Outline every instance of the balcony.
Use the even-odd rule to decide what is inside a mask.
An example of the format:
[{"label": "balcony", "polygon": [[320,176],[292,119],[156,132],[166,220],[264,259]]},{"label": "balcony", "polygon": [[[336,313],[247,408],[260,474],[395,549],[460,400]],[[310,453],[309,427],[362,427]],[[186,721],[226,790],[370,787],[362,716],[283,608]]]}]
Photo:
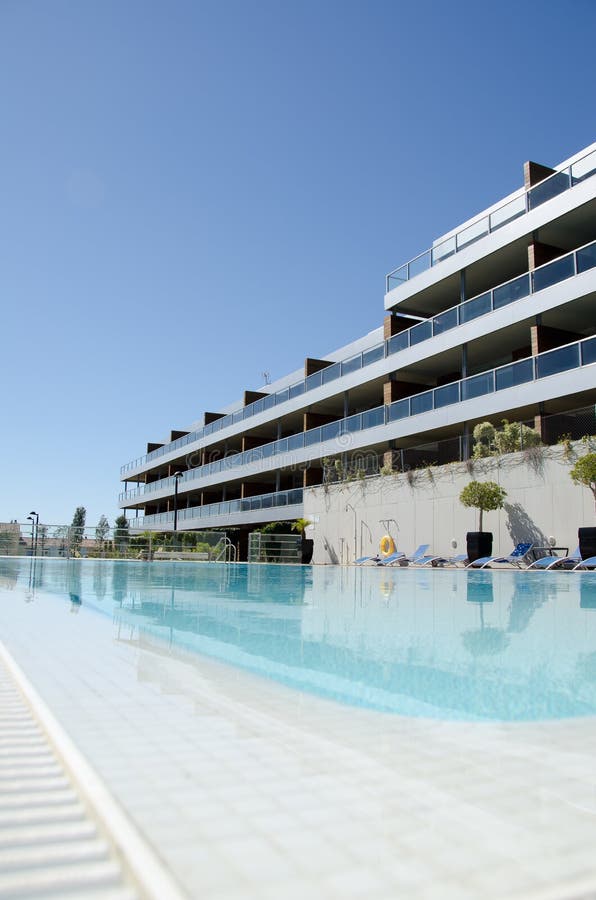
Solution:
[{"label": "balcony", "polygon": [[[304,491],[300,488],[287,491],[267,494],[244,499],[231,500],[178,510],[177,516],[179,527],[182,523],[197,520],[218,520],[225,516],[228,525],[242,524],[243,519],[247,522],[263,519],[258,514],[264,510],[268,510],[266,518],[272,520],[298,517],[301,513]],[[160,528],[167,531],[169,526],[173,526],[174,512],[165,512],[129,520],[131,531],[136,531],[147,528]]]},{"label": "balcony", "polygon": [[[271,401],[266,408],[285,403],[289,398],[309,391],[371,365],[376,362],[428,340],[563,281],[596,267],[596,241],[578,249],[478,296],[450,308],[427,320],[397,334],[385,341],[353,357],[337,363],[278,393],[257,401],[240,410],[246,419],[263,410],[265,401]],[[213,433],[213,426],[219,425],[222,419],[171,443],[122,468],[121,474],[198,440],[205,435]],[[164,479],[146,486],[145,493],[161,489],[168,482],[173,485],[173,480]],[[120,494],[120,501],[140,496],[141,490],[132,490]],[[217,462],[232,466],[242,464],[233,456]],[[300,444],[287,437],[288,450],[296,449]],[[226,418],[231,420],[239,414],[235,414]],[[300,391],[294,390],[298,385],[302,386]],[[298,442],[302,435],[295,435]]]},{"label": "balcony", "polygon": [[596,172],[596,151],[591,151],[568,168],[557,172],[496,209],[488,215],[467,226],[389,273],[386,277],[386,293],[473,244],[477,241],[585,180]]},{"label": "balcony", "polygon": [[[341,452],[346,446],[346,436],[373,429],[470,400],[540,380],[560,373],[594,364],[596,360],[596,336],[530,357],[416,394],[386,406],[381,406],[262,446],[190,470],[180,479],[179,490],[192,489],[196,480],[222,473],[226,474],[222,481],[242,478],[244,473],[238,471],[242,466],[272,460],[266,467],[273,470],[282,463],[287,466],[292,452],[296,452],[294,463],[323,454],[321,446],[328,446],[331,441],[337,441],[337,449],[323,452]],[[174,477],[150,484],[146,489],[124,492],[119,496],[120,505],[124,506],[162,490],[165,497],[174,492]],[[227,503],[246,503],[251,501],[235,500]],[[313,452],[297,453],[308,448]]]}]

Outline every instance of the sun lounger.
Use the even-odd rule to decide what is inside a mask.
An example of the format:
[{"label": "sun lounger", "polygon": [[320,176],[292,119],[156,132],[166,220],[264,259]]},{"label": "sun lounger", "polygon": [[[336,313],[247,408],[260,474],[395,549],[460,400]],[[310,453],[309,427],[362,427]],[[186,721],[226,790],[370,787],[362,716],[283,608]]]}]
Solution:
[{"label": "sun lounger", "polygon": [[456,566],[461,563],[465,566],[468,561],[468,557],[466,553],[465,553],[454,556],[446,558],[446,562],[450,565]]},{"label": "sun lounger", "polygon": [[[449,564],[453,561],[447,557],[441,556],[425,556],[415,562],[416,565],[423,566],[429,566],[434,567],[440,563],[445,564]],[[468,559],[465,555],[463,559]]]},{"label": "sun lounger", "polygon": [[428,544],[422,544],[409,556],[405,556],[399,561],[402,563],[415,563],[421,561],[424,557],[430,545]]},{"label": "sun lounger", "polygon": [[574,571],[580,569],[592,569],[596,568],[596,556],[592,556],[585,559],[580,560],[573,568]]},{"label": "sun lounger", "polygon": [[552,556],[548,555],[544,557],[540,558],[529,565],[527,569],[540,570],[548,570],[560,567],[577,567],[577,564],[581,563],[581,558],[579,545],[572,555],[562,557]]},{"label": "sun lounger", "polygon": [[431,544],[423,544],[416,549],[412,555],[404,557],[398,561],[400,565],[406,564],[410,564],[422,566],[435,564],[439,562],[446,562],[445,557],[440,556],[428,555],[426,552]]},{"label": "sun lounger", "polygon": [[519,567],[531,549],[533,545],[532,543],[518,543],[512,552],[507,556],[497,556],[481,557],[468,564],[467,568],[484,568],[488,566],[492,563],[507,563]]},{"label": "sun lounger", "polygon": [[380,566],[386,566],[405,558],[405,554],[399,551],[395,551],[395,552],[385,557],[381,557],[376,564]]}]

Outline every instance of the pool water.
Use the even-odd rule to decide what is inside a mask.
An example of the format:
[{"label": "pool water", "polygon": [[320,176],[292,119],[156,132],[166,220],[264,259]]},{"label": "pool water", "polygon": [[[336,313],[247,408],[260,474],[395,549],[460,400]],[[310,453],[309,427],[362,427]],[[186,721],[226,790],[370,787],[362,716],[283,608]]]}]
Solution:
[{"label": "pool water", "polygon": [[79,627],[90,628],[96,615],[112,618],[114,640],[135,642],[148,648],[167,646],[172,653],[210,657],[299,689],[350,704],[403,715],[462,720],[525,721],[596,715],[596,573],[442,570],[282,566],[88,560],[37,560],[0,558],[0,603],[55,604],[56,614],[86,610]]}]

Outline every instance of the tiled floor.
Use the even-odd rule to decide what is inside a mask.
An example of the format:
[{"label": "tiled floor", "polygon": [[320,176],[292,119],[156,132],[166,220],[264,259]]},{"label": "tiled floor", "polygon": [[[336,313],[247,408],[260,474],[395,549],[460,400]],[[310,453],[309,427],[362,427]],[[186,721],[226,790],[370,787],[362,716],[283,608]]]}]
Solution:
[{"label": "tiled floor", "polygon": [[526,898],[530,900],[578,900],[596,895],[596,720],[590,718],[537,724],[490,725],[407,718],[353,708],[294,691],[210,660],[177,657],[166,647],[142,646],[136,633],[82,608],[75,614],[41,593],[28,605],[10,591],[0,591],[0,632],[3,642],[69,734],[190,896],[207,900],[275,900],[365,897],[371,900],[474,898]]},{"label": "tiled floor", "polygon": [[123,871],[115,849],[101,832],[93,816],[84,804],[7,668],[0,659],[0,898],[68,898],[85,897],[89,900],[134,900],[138,895],[132,881]]}]

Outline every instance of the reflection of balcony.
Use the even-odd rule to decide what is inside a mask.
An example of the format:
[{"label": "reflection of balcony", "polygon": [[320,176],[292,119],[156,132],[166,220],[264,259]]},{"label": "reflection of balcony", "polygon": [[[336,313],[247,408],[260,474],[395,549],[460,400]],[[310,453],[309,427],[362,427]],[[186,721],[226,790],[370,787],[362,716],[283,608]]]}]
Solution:
[{"label": "reflection of balcony", "polygon": [[[278,458],[268,467],[273,469],[281,462],[288,465],[287,454],[336,440],[341,442],[340,451],[347,435],[364,431],[470,400],[590,365],[596,362],[596,337],[592,337],[573,343],[438,387],[395,402],[387,406],[382,406],[219,460],[186,472],[180,482],[180,492],[196,480],[223,473],[226,480],[248,474],[237,470],[252,463],[258,463],[262,471],[269,459]],[[151,483],[143,490],[128,491],[120,495],[120,505],[162,491],[173,493],[174,477]],[[226,507],[230,512],[243,511],[252,507],[227,506],[231,504],[247,504],[262,498],[256,497],[245,500],[236,500],[197,508]],[[265,496],[268,498],[283,498],[297,492],[289,491]],[[281,499],[277,502],[268,499],[267,503],[272,506],[303,501],[288,501]],[[173,521],[173,514],[162,513],[171,517],[160,521]],[[303,462],[304,452],[299,460],[296,455],[293,462]],[[183,519],[186,511],[182,510],[178,515]],[[333,447],[324,451],[334,453]]]},{"label": "reflection of balcony", "polygon": [[[386,341],[348,359],[334,364],[308,377],[298,384],[250,404],[238,412],[211,423],[200,431],[193,432],[168,444],[123,467],[122,474],[181,448],[234,423],[340,378],[453,329],[554,285],[596,267],[596,241],[587,245],[466,301],[395,335]],[[215,463],[210,464],[209,473],[242,464],[239,459],[230,463],[235,457],[219,461],[220,469],[212,469]],[[145,494],[174,484],[172,479],[163,479],[145,488]],[[290,438],[266,446],[289,442],[285,450],[274,451],[270,454],[299,448],[301,435],[295,435],[296,443]],[[119,499],[123,501],[139,496],[140,491],[134,490],[121,493]]]},{"label": "reflection of balcony", "polygon": [[386,281],[386,293],[477,241],[574,186],[592,175],[596,172],[596,151],[592,151],[565,170],[556,172],[541,182],[499,207],[488,215],[467,226],[388,274]]}]

